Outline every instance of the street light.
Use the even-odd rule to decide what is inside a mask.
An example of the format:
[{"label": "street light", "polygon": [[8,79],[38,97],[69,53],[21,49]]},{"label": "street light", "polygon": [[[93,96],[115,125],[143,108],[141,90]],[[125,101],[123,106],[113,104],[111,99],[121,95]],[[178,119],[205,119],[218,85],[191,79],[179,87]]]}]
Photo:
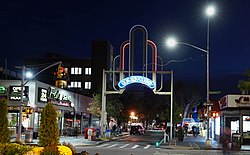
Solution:
[{"label": "street light", "polygon": [[20,68],[22,69],[22,73],[21,88],[21,98],[19,110],[19,118],[18,133],[16,139],[18,141],[22,140],[21,139],[21,135],[22,123],[22,112],[23,100],[24,86],[24,80],[25,70],[25,66],[21,66],[23,67],[17,67],[15,68]]},{"label": "street light", "polygon": [[207,108],[207,134],[206,145],[208,146],[212,145],[211,144],[209,136],[209,113],[210,107],[212,104],[210,103],[209,94],[209,89],[210,91],[209,84],[209,39],[210,41],[209,32],[209,21],[210,17],[212,17],[215,13],[215,8],[212,6],[208,6],[205,11],[206,11],[206,15],[208,16],[207,29],[207,45],[206,49],[203,49],[194,45],[187,43],[175,41],[177,40],[173,38],[169,38],[166,43],[167,45],[168,46],[172,48],[176,46],[178,44],[185,45],[194,48],[198,50],[206,53],[207,57],[207,62],[206,66],[207,74],[207,81],[206,100],[206,104],[205,104]]}]

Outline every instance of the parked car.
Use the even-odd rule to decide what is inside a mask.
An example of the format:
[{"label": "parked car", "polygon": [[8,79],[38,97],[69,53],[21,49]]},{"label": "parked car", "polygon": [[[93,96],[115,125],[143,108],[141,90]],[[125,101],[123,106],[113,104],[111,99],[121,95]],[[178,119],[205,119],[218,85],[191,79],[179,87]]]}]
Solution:
[{"label": "parked car", "polygon": [[137,134],[141,135],[145,134],[145,129],[142,125],[138,124],[134,124],[136,125],[131,125],[130,131],[130,135],[133,135]]}]

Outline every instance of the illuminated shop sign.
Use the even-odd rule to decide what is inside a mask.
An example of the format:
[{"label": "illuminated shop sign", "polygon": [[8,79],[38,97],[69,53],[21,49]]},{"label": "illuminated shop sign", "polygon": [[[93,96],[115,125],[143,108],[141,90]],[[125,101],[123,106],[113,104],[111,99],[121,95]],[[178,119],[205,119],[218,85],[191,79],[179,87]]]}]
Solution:
[{"label": "illuminated shop sign", "polygon": [[[9,100],[16,101],[21,101],[21,86],[10,86],[9,89],[10,89],[9,94]],[[23,101],[28,101],[28,96],[29,88],[28,86],[24,86],[23,89]]]},{"label": "illuminated shop sign", "polygon": [[220,109],[229,108],[245,107],[250,107],[250,95],[228,95],[224,96],[223,98],[221,98],[219,103],[220,105]]},{"label": "illuminated shop sign", "polygon": [[152,89],[154,89],[156,85],[155,82],[154,82],[150,79],[143,76],[131,76],[129,77],[128,77],[122,80],[118,83],[119,88],[124,88],[128,85],[134,83],[140,83],[145,85]]},{"label": "illuminated shop sign", "polygon": [[48,90],[44,88],[40,88],[39,86],[38,91],[38,102],[47,102],[48,100]]},{"label": "illuminated shop sign", "polygon": [[240,96],[239,98],[235,99],[235,102],[239,104],[250,104],[250,97],[248,96]]},{"label": "illuminated shop sign", "polygon": [[48,91],[48,101],[52,103],[52,104],[63,105],[61,106],[66,106],[70,107],[71,105],[71,96],[61,92],[60,91],[59,89],[52,87],[50,87]]},{"label": "illuminated shop sign", "polygon": [[0,94],[4,94],[8,91],[7,90],[4,86],[0,86]]}]

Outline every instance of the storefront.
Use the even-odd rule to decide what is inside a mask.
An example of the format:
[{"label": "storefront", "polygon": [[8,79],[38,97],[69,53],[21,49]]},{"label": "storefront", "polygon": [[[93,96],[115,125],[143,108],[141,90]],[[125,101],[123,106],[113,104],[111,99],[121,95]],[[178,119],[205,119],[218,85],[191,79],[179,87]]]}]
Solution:
[{"label": "storefront", "polygon": [[[82,131],[84,123],[83,118],[90,115],[88,111],[89,106],[92,100],[91,98],[62,89],[37,81],[30,81],[24,86],[23,100],[24,100],[22,108],[23,111],[22,116],[22,126],[27,129],[28,128],[32,128],[35,135],[38,131],[42,108],[46,107],[45,106],[47,102],[51,102],[55,107],[58,113],[58,124],[61,135],[66,128],[71,128],[76,127]],[[0,86],[4,91],[0,92],[0,96],[6,98],[8,102],[8,113],[9,127],[12,132],[12,136],[15,136],[18,126],[19,115],[21,95],[21,80],[0,80]]]},{"label": "storefront", "polygon": [[220,113],[220,129],[221,137],[226,129],[230,129],[231,138],[231,142],[233,140],[233,136],[237,134],[238,135],[240,136],[240,141],[242,145],[250,145],[250,95],[227,95],[222,98],[221,98],[219,103],[221,112]]}]

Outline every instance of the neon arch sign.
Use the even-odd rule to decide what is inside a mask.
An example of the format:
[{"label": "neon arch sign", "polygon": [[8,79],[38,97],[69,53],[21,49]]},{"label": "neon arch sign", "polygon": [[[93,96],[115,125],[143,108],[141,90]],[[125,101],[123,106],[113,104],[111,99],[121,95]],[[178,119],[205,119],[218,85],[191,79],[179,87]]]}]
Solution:
[{"label": "neon arch sign", "polygon": [[154,89],[156,86],[155,82],[148,78],[143,76],[131,76],[129,77],[128,77],[124,79],[121,80],[118,84],[119,88],[124,88],[128,85],[134,83],[140,83],[145,85],[152,89]]}]

